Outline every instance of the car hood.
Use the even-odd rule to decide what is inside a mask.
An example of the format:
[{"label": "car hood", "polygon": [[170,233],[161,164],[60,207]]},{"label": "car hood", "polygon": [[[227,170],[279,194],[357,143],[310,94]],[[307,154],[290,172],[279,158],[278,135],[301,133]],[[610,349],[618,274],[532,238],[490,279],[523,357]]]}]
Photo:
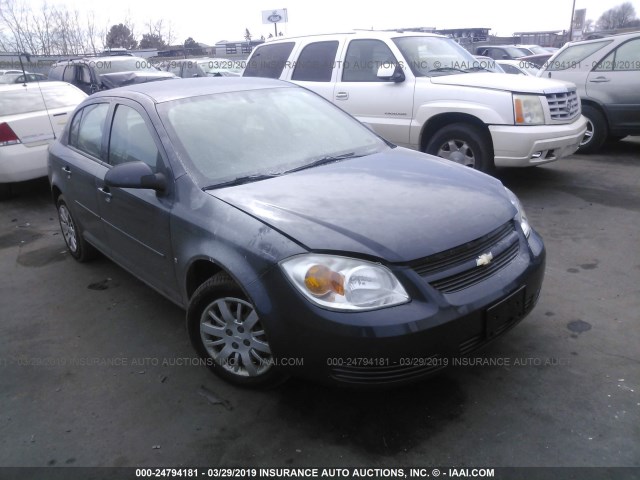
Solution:
[{"label": "car hood", "polygon": [[178,78],[173,74],[168,72],[134,71],[128,72],[120,72],[104,74],[100,75],[100,79],[104,87],[110,89],[128,85],[168,79],[173,79]]},{"label": "car hood", "polygon": [[571,85],[566,82],[521,75],[510,75],[505,73],[501,73],[479,72],[481,73],[471,73],[440,76],[435,76],[428,79],[434,84],[472,87],[526,93],[549,94],[549,93],[566,92],[568,87]]},{"label": "car hood", "polygon": [[390,262],[406,262],[446,250],[485,235],[514,217],[516,211],[498,180],[468,168],[424,154],[397,147],[374,155],[346,160],[248,184],[211,190],[208,193],[257,218],[313,251],[333,251],[378,257]]}]

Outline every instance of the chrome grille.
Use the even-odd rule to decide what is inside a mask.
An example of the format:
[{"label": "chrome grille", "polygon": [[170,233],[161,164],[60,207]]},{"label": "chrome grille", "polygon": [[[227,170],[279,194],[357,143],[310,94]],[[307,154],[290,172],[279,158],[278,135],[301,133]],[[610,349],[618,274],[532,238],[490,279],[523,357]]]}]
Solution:
[{"label": "chrome grille", "polygon": [[[434,287],[443,293],[454,293],[479,283],[485,279],[503,269],[516,258],[519,252],[519,242],[514,223],[510,221],[484,236],[465,244],[415,262],[409,266]],[[476,261],[480,256],[489,253],[493,256],[489,265],[478,266]]]},{"label": "chrome grille", "polygon": [[557,121],[565,121],[570,120],[579,115],[581,111],[580,106],[580,102],[576,90],[569,90],[568,92],[547,94],[546,96],[549,108],[551,119]]}]

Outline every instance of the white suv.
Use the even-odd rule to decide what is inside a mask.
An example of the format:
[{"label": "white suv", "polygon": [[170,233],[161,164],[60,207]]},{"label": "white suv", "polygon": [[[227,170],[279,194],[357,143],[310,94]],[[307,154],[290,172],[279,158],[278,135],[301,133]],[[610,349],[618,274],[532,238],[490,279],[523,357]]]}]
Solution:
[{"label": "white suv", "polygon": [[256,48],[248,60],[243,76],[276,78],[288,80],[311,89],[350,113],[388,140],[399,145],[419,150],[485,171],[490,171],[494,167],[519,167],[534,166],[555,160],[575,152],[586,130],[586,122],[580,113],[580,103],[574,86],[565,82],[487,72],[479,61],[452,40],[438,35],[414,33],[359,31],[352,33],[286,38],[268,42]]},{"label": "white suv", "polygon": [[582,103],[582,111],[588,122],[588,128],[579,150],[582,154],[595,151],[607,140],[617,140],[629,135],[640,135],[640,31],[567,44],[548,61],[538,75],[544,78],[567,80],[576,84]]}]

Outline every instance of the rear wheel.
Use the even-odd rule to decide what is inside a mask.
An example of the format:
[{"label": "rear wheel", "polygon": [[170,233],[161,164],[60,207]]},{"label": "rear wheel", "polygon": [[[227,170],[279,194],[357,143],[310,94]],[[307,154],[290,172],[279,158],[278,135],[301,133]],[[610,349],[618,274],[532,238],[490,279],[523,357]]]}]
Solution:
[{"label": "rear wheel", "polygon": [[467,124],[450,124],[438,130],[428,143],[425,152],[487,173],[493,172],[494,164],[488,140],[484,132],[479,128],[473,125]]},{"label": "rear wheel", "polygon": [[262,387],[273,386],[286,378],[274,368],[273,356],[264,327],[254,307],[244,293],[226,273],[219,273],[202,284],[195,292],[187,309],[187,326],[191,342],[198,354],[204,359],[208,360],[208,365],[213,372],[230,383],[248,387]]},{"label": "rear wheel", "polygon": [[606,120],[603,114],[596,108],[589,105],[582,105],[582,114],[587,120],[587,129],[578,149],[578,153],[592,153],[601,147],[607,138],[608,130]]},{"label": "rear wheel", "polygon": [[84,262],[89,260],[95,256],[97,252],[94,247],[84,240],[80,232],[78,224],[75,222],[63,196],[59,195],[56,203],[59,221],[62,233],[69,252],[73,258],[80,262]]}]

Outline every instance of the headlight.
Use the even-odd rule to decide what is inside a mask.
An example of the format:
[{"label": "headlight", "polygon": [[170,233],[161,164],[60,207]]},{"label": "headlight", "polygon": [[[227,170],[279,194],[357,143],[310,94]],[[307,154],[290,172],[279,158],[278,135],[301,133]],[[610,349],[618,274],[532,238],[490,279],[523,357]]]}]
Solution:
[{"label": "headlight", "polygon": [[507,193],[511,202],[517,209],[517,213],[514,219],[519,223],[526,238],[529,238],[531,231],[531,227],[523,207],[516,195],[512,191],[505,187]]},{"label": "headlight", "polygon": [[533,95],[513,94],[513,98],[515,117],[515,123],[518,125],[530,125],[545,124],[544,112],[539,95]]},{"label": "headlight", "polygon": [[286,274],[294,286],[313,303],[331,309],[357,311],[370,310],[409,302],[409,297],[405,290],[390,270],[379,264],[362,260],[323,254],[305,254],[284,260],[280,264]]}]

